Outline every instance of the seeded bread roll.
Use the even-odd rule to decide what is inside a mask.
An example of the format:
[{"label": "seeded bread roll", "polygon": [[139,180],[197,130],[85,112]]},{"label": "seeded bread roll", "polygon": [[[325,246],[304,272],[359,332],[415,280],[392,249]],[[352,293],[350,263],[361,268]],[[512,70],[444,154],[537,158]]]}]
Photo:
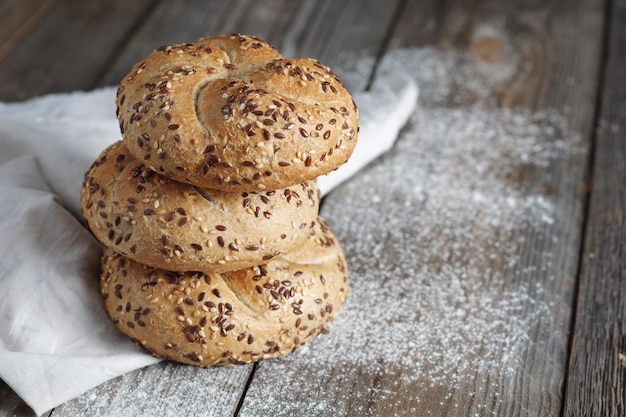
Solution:
[{"label": "seeded bread roll", "polygon": [[226,273],[176,273],[141,265],[107,248],[102,259],[101,288],[107,311],[118,328],[142,347],[158,357],[202,367],[246,363],[288,354],[320,333],[326,332],[326,326],[334,317],[346,298],[348,289],[346,262],[340,246],[324,221],[320,219],[312,230],[310,237],[285,258],[281,257],[248,269]]},{"label": "seeded bread roll", "polygon": [[199,186],[227,191],[274,190],[301,183],[334,170],[349,158],[357,141],[358,117],[356,105],[338,78],[331,70],[314,59],[286,59],[264,41],[248,36],[233,35],[201,39],[197,43],[167,46],[158,49],[136,64],[122,80],[117,95],[117,113],[124,141],[130,152],[151,169],[169,178]]},{"label": "seeded bread roll", "polygon": [[311,226],[318,216],[320,196],[315,180],[274,191],[233,193],[200,188],[170,180],[148,169],[128,152],[121,140],[104,151],[86,174],[81,196],[83,214],[88,226],[101,242],[134,260],[152,266],[175,271],[227,271],[251,267],[299,245],[309,235]]}]

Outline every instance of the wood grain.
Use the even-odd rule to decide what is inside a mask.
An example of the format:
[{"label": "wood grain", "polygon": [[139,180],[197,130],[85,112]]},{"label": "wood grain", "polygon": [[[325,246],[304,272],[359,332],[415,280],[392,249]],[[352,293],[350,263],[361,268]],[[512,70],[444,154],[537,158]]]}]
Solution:
[{"label": "wood grain", "polygon": [[[307,353],[279,362],[260,363],[244,401],[241,415],[277,414],[333,415],[498,415],[559,416],[567,367],[567,351],[575,292],[579,249],[581,244],[584,195],[597,81],[603,10],[600,3],[587,1],[506,3],[498,2],[411,2],[407,3],[379,70],[384,73],[385,59],[393,59],[396,53],[432,55],[438,52],[424,49],[437,44],[439,51],[458,52],[456,70],[438,83],[421,78],[423,111],[452,111],[459,106],[467,111],[467,119],[457,129],[479,124],[485,113],[497,109],[536,115],[538,122],[549,126],[554,115],[565,118],[564,135],[575,139],[580,149],[553,159],[545,166],[503,159],[501,163],[511,163],[507,176],[516,191],[553,203],[557,217],[541,226],[494,230],[491,237],[467,241],[439,227],[437,216],[402,230],[407,244],[415,240],[423,242],[414,250],[415,263],[433,248],[441,249],[437,256],[429,255],[427,267],[437,273],[469,259],[482,274],[467,282],[467,298],[483,296],[471,289],[480,281],[478,292],[490,287],[503,297],[526,287],[521,309],[507,319],[512,330],[519,325],[518,318],[534,317],[523,330],[526,341],[518,352],[495,352],[489,367],[479,367],[473,372],[449,377],[450,385],[429,384],[429,378],[444,378],[441,374],[407,375],[413,368],[380,357],[381,364],[375,373],[351,363],[350,355],[339,348],[331,353],[341,357],[320,364],[307,362]],[[437,183],[445,166],[453,166],[458,155],[445,147],[433,148],[433,166],[422,169],[411,167],[403,155],[411,146],[401,144],[398,152],[392,152],[371,168],[378,175],[388,175],[388,189],[376,189],[378,203],[359,197],[368,186],[367,171],[327,198],[322,215],[327,216],[345,245],[352,274],[353,294],[346,308],[362,308],[364,317],[372,317],[376,310],[368,309],[368,298],[358,292],[357,286],[401,287],[418,266],[398,267],[400,275],[378,282],[370,269],[411,262],[393,253],[402,253],[402,245],[389,242],[379,261],[363,261],[358,251],[376,253],[374,242],[351,243],[355,236],[389,234],[384,223],[395,206],[410,207],[418,217],[437,212],[427,198],[420,204],[394,190],[394,166],[403,165],[407,176],[424,178],[417,189],[429,190],[429,184]],[[362,212],[354,211],[353,222],[333,224],[335,213],[365,204],[380,215],[380,219],[363,218]],[[490,248],[492,242],[522,242],[515,250],[516,265],[507,264],[512,255],[503,248]],[[272,409],[262,402],[274,391],[287,400]],[[481,213],[468,227],[483,231],[488,213]],[[331,329],[330,342],[321,342],[325,348],[333,345],[333,332],[350,331],[345,323]],[[501,113],[501,121],[487,127],[508,131],[507,118]],[[399,326],[399,322],[378,323],[380,336],[388,334],[385,327]],[[470,85],[482,77],[489,93]],[[481,258],[481,252],[494,251],[489,259]],[[554,140],[539,133],[538,142]],[[476,353],[475,362],[485,359]],[[393,301],[381,297],[378,303]]]},{"label": "wood grain", "polygon": [[208,415],[217,417],[222,416],[232,416],[249,374],[253,370],[253,365],[204,369],[170,363],[160,363],[119,377],[89,391],[81,396],[54,409],[52,416],[83,416],[87,417],[112,416],[197,416]]},{"label": "wood grain", "polygon": [[[260,37],[279,49],[287,57],[301,56],[315,58],[334,69],[352,92],[364,89],[375,61],[361,62],[365,67],[354,77],[356,57],[360,55],[375,57],[384,44],[386,32],[398,0],[383,2],[371,0],[357,1],[306,0],[297,2],[282,0],[263,0],[259,1],[241,0],[228,2],[195,0],[183,2],[163,2],[136,35],[104,78],[100,81],[98,85],[115,85],[134,63],[154,49],[165,44],[192,42],[199,38],[220,34],[241,33]],[[346,57],[346,51],[351,51],[354,55]]]},{"label": "wood grain", "polygon": [[202,37],[214,35],[240,32],[260,37],[273,44],[279,40],[289,21],[295,20],[299,10],[298,3],[286,1],[258,1],[242,0],[230,2],[193,0],[184,2],[161,2],[148,21],[143,25],[131,42],[122,52],[112,67],[101,81],[99,85],[116,85],[122,77],[136,62],[159,46],[177,43],[192,42]]},{"label": "wood grain", "polygon": [[20,23],[19,27],[12,25],[14,31],[12,35],[0,38],[0,100],[5,101],[21,100],[45,93],[91,89],[107,67],[108,63],[134,27],[151,5],[153,0],[128,1],[118,0],[106,2],[96,0],[82,1],[60,0],[49,2],[25,2],[9,10],[10,15],[3,17],[3,21]]},{"label": "wood grain", "polygon": [[15,47],[19,44],[23,37],[31,31],[39,23],[46,12],[52,5],[52,1],[44,1],[28,0],[19,2],[4,2],[0,4],[0,39],[3,39],[0,49],[0,58],[6,56]]},{"label": "wood grain", "polygon": [[626,249],[624,210],[626,206],[626,193],[623,186],[626,182],[626,149],[624,142],[626,135],[626,87],[624,83],[624,69],[626,58],[623,52],[626,41],[626,2],[612,2],[610,14],[610,31],[603,92],[597,130],[593,180],[591,187],[590,205],[580,278],[574,335],[565,400],[564,416],[626,416]]}]

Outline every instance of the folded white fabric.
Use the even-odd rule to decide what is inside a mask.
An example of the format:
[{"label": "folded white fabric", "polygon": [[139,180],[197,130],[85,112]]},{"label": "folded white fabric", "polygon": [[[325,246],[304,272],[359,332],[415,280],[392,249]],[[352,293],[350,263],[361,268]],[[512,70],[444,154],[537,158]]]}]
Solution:
[{"label": "folded white fabric", "polygon": [[[98,271],[101,246],[81,224],[79,196],[84,173],[104,148],[121,137],[114,114],[114,87],[95,91],[45,96],[22,103],[0,104],[0,266],[0,376],[38,415],[112,378],[159,361],[134,346],[109,320],[102,304],[98,284]],[[354,98],[360,110],[361,126],[358,145],[349,163],[319,181],[325,194],[391,146],[417,102],[417,87],[411,79],[400,77],[379,82],[373,91],[356,94]]]}]

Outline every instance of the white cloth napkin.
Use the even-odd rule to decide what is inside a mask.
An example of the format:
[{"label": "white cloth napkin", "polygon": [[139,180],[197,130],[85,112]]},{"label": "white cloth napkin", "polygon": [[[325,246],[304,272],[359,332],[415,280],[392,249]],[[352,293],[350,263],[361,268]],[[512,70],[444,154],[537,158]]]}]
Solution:
[{"label": "white cloth napkin", "polygon": [[[0,376],[38,415],[116,376],[158,362],[155,358],[141,351],[115,328],[105,312],[98,287],[98,271],[101,246],[81,224],[79,195],[84,173],[104,148],[121,137],[114,115],[114,87],[89,92],[50,95],[20,103],[0,104]],[[352,175],[377,156],[391,147],[417,102],[417,85],[407,77],[399,76],[378,83],[373,91],[356,94],[354,98],[360,110],[361,126],[357,148],[348,164],[319,181],[324,194]]]}]

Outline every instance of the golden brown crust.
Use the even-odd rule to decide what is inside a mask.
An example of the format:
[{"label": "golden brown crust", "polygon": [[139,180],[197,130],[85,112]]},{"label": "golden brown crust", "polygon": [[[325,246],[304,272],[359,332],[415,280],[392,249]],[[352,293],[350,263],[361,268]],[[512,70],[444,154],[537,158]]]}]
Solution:
[{"label": "golden brown crust", "polygon": [[200,188],[168,179],[148,169],[129,153],[121,141],[106,149],[87,172],[81,195],[83,214],[90,229],[102,243],[138,262],[174,271],[231,271],[256,265],[298,245],[307,237],[318,214],[320,195],[315,180],[278,190],[263,192],[239,192],[233,193]]},{"label": "golden brown crust", "polygon": [[308,238],[296,249],[290,253],[289,261],[278,257],[264,264],[236,272],[222,273],[176,273],[144,266],[122,256],[110,249],[106,249],[102,259],[101,288],[107,311],[118,328],[145,349],[159,357],[203,367],[251,362],[284,355],[293,351],[326,329],[326,325],[332,320],[346,298],[348,289],[346,263],[341,248],[325,222],[319,219]]},{"label": "golden brown crust", "polygon": [[200,186],[228,191],[273,190],[304,182],[334,170],[348,159],[355,147],[358,130],[358,112],[353,100],[340,81],[327,67],[312,59],[286,59],[266,43],[256,38],[238,35],[204,38],[193,44],[182,44],[160,48],[135,65],[122,81],[117,95],[118,117],[125,143],[131,152],[151,169],[175,180]]}]

